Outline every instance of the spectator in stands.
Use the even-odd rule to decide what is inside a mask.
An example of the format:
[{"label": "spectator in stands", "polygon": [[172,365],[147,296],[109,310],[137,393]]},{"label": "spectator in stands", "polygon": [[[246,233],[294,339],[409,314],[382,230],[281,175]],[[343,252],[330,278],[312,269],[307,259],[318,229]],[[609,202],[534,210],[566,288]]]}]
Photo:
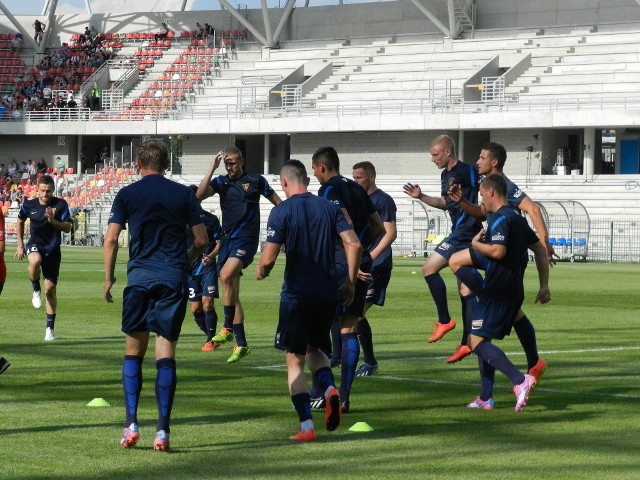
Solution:
[{"label": "spectator in stands", "polygon": [[52,90],[50,86],[46,85],[42,90],[43,98],[46,104],[50,103],[52,99]]},{"label": "spectator in stands", "polygon": [[96,81],[94,84],[90,94],[90,100],[91,98],[90,106],[91,111],[99,111],[101,108],[101,96],[102,92]]},{"label": "spectator in stands", "polygon": [[90,40],[93,41],[94,39],[98,34],[98,32],[95,26],[91,26],[89,33]]},{"label": "spectator in stands", "polygon": [[70,94],[69,99],[67,102],[67,108],[72,109],[77,109],[78,107],[77,103],[75,100],[73,95],[71,95]]},{"label": "spectator in stands", "polygon": [[18,173],[19,173],[17,164],[15,160],[15,159],[9,163],[8,172],[8,178],[9,176],[14,183],[18,178]]},{"label": "spectator in stands", "polygon": [[30,183],[35,185],[37,177],[38,169],[34,161],[30,159],[29,158],[28,164],[28,168],[27,172],[29,175]]},{"label": "spectator in stands", "polygon": [[196,25],[195,38],[200,39],[204,38],[205,34],[205,30],[203,26],[202,27],[200,23],[196,23]]},{"label": "spectator in stands", "polygon": [[205,23],[204,26],[204,33],[206,38],[207,38],[214,35],[214,30],[212,26],[207,23]]},{"label": "spectator in stands", "polygon": [[45,174],[47,170],[47,165],[45,160],[43,159],[45,158],[41,158],[41,159],[37,164],[36,166],[37,170],[37,174]]},{"label": "spectator in stands", "polygon": [[34,81],[32,83],[26,86],[25,87],[25,94],[28,96],[36,95],[37,87]]},{"label": "spectator in stands", "polygon": [[36,19],[33,25],[35,33],[34,34],[34,39],[38,46],[39,46],[43,37],[46,26],[45,24]]},{"label": "spectator in stands", "polygon": [[89,39],[90,41],[91,35],[91,31],[89,27],[90,26],[86,26],[83,34],[79,35],[79,43],[83,44]]},{"label": "spectator in stands", "polygon": [[56,167],[58,170],[59,174],[63,174],[65,172],[66,164],[65,166],[65,161],[59,156],[57,157],[56,158]]},{"label": "spectator in stands", "polygon": [[11,49],[10,47],[11,52],[20,51],[22,47],[23,39],[22,33],[18,32],[17,32],[12,40],[11,45]]},{"label": "spectator in stands", "polygon": [[170,31],[168,26],[163,22],[161,25],[159,33],[154,34],[154,37],[156,42],[160,39],[165,39],[168,37],[169,31]]},{"label": "spectator in stands", "polygon": [[90,98],[88,94],[83,95],[83,99],[82,108],[89,109],[91,108],[91,102]]},{"label": "spectator in stands", "polygon": [[19,173],[22,174],[26,173],[28,169],[28,166],[26,161],[22,161],[22,162],[19,167]]},{"label": "spectator in stands", "polygon": [[5,165],[4,163],[0,163],[0,179],[6,179],[6,178],[8,174],[8,169]]}]

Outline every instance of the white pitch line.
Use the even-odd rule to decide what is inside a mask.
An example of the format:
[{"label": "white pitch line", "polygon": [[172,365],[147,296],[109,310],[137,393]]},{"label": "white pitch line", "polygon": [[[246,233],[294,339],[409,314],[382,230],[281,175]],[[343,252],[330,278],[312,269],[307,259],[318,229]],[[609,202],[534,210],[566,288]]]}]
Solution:
[{"label": "white pitch line", "polygon": [[[439,380],[415,378],[401,377],[382,375],[375,375],[378,379],[415,383],[421,383],[456,386],[471,387],[477,387],[476,383],[472,385],[468,383]],[[631,399],[640,399],[640,395],[628,394],[621,394],[574,391],[541,388],[537,387],[536,391],[559,394],[566,394],[582,396],[586,395],[600,397],[605,397]],[[640,350],[640,346],[635,347],[615,347],[592,349],[564,350],[552,350],[538,352],[541,354],[557,354],[592,353],[618,351],[627,351]],[[286,370],[286,364],[276,364],[251,367],[250,368],[262,370]],[[398,360],[421,360],[446,359],[446,356],[438,357],[428,357],[398,358]],[[494,385],[494,388],[501,389],[511,389],[511,387]],[[524,355],[524,352],[514,352],[507,355]]]}]

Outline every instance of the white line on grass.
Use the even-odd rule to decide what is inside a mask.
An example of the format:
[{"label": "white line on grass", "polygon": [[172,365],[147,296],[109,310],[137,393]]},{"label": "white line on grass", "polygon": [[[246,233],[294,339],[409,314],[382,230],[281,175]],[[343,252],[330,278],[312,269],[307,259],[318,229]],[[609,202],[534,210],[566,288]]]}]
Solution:
[{"label": "white line on grass", "polygon": [[[377,378],[388,380],[406,382],[435,384],[470,387],[469,383],[417,378],[400,377],[381,375],[376,375]],[[640,350],[640,346],[635,347],[617,347],[590,349],[564,350],[552,350],[538,352],[542,355],[551,354],[561,354],[592,353],[618,351]],[[591,396],[633,399],[640,399],[640,395],[588,392],[587,394]],[[536,388],[536,390],[550,393],[578,395],[584,395],[586,392]],[[281,364],[276,364],[251,367],[250,368],[262,370],[285,370],[287,365]],[[440,356],[436,357],[417,357],[409,358],[405,357],[400,360],[439,360],[449,358],[446,356]],[[510,389],[511,387],[495,385],[494,388],[503,389]],[[524,352],[512,352],[507,355],[524,355]]]}]

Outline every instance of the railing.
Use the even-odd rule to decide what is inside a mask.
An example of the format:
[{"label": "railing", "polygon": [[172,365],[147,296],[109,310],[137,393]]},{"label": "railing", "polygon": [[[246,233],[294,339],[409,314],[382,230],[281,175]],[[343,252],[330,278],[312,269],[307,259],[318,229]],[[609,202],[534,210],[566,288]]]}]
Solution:
[{"label": "railing", "polygon": [[[380,101],[373,101],[350,104],[327,105],[322,103],[309,103],[303,102],[301,107],[292,112],[285,112],[280,108],[265,108],[247,109],[246,106],[230,105],[219,107],[212,105],[193,105],[189,110],[155,111],[146,117],[139,112],[127,112],[110,117],[105,112],[97,111],[89,112],[85,109],[77,109],[78,112],[86,112],[86,116],[77,116],[74,120],[100,120],[133,121],[162,119],[189,120],[196,120],[222,118],[277,118],[285,116],[336,117],[348,116],[389,115],[415,114],[419,115],[488,113],[495,112],[548,112],[586,110],[636,110],[640,96],[599,99],[567,98],[558,99],[493,102],[471,102],[458,98],[450,103],[423,99],[400,103],[391,99],[388,103]],[[14,118],[8,111],[1,117],[0,121],[47,121],[70,120],[67,115],[61,115],[66,109],[57,109],[62,113],[27,111]]]}]

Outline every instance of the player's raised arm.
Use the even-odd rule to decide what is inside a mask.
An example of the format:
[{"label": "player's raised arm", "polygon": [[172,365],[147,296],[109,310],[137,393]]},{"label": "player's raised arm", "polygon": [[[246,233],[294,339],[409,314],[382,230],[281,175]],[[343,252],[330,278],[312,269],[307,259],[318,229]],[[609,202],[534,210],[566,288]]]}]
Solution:
[{"label": "player's raised arm", "polygon": [[527,214],[531,220],[539,238],[546,251],[548,262],[552,267],[555,263],[554,257],[555,253],[553,247],[549,242],[549,236],[547,228],[538,205],[530,198],[528,196],[522,200],[518,206],[519,209]]},{"label": "player's raised arm", "polygon": [[462,187],[456,184],[451,186],[449,190],[447,195],[449,199],[458,205],[466,212],[473,217],[482,220],[486,219],[486,212],[483,204],[477,205],[470,202],[463,197]]},{"label": "player's raised arm", "polygon": [[434,208],[437,208],[442,210],[446,210],[446,203],[444,198],[440,196],[438,197],[430,196],[422,193],[420,186],[416,184],[407,183],[403,187],[404,192],[411,197],[415,199],[419,200],[428,205]]},{"label": "player's raised arm", "polygon": [[212,196],[214,192],[212,187],[210,185],[211,180],[216,169],[217,169],[224,158],[224,151],[221,150],[215,155],[214,159],[209,168],[207,172],[201,181],[196,192],[197,199],[201,201],[207,198]]}]

